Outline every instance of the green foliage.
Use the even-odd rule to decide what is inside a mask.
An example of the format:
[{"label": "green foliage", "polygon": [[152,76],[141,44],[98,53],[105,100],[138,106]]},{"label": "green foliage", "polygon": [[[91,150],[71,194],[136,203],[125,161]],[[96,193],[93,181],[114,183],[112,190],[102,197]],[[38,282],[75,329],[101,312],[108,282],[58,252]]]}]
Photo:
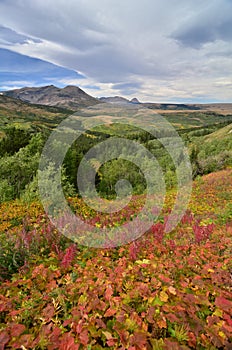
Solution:
[{"label": "green foliage", "polygon": [[31,133],[26,130],[18,129],[14,127],[9,127],[4,130],[5,136],[0,141],[0,157],[2,157],[6,155],[12,155],[17,152],[20,150],[18,149],[25,147],[29,142],[32,136]]},{"label": "green foliage", "polygon": [[26,250],[24,246],[20,244],[16,244],[16,243],[12,237],[8,238],[5,234],[1,234],[0,237],[0,280],[3,279],[7,279],[11,277],[14,273],[18,272],[19,268],[23,266],[25,263],[26,259],[28,255]]},{"label": "green foliage", "polygon": [[28,145],[23,148],[19,149],[20,150],[12,155],[13,156],[7,155],[0,159],[0,202],[13,199],[20,196],[20,195],[27,185],[31,182],[37,171],[39,162],[40,154],[44,142],[42,134],[37,134],[32,137]]},{"label": "green foliage", "polygon": [[[57,168],[54,163],[50,162],[46,168],[42,170],[39,170],[40,179],[42,179],[40,186],[41,186],[40,190],[45,200],[46,197],[49,198],[51,194],[56,199],[56,203],[62,203],[63,197],[62,199],[63,194],[60,194],[60,188],[62,188],[63,192],[67,197],[74,196],[75,194],[75,189],[73,185],[69,183],[69,182],[65,173],[65,169],[64,168],[58,169]],[[51,177],[54,181],[51,182]]]},{"label": "green foliage", "polygon": [[169,326],[168,330],[171,336],[175,338],[181,343],[185,341],[188,341],[188,332],[183,325],[180,325],[174,324],[174,327]]},{"label": "green foliage", "polygon": [[98,173],[99,179],[99,184],[98,182],[97,187],[100,193],[105,194],[112,197],[115,193],[115,185],[120,179],[124,179],[130,182],[133,189],[133,194],[141,194],[145,191],[146,187],[145,187],[143,175],[136,165],[126,160],[122,159],[114,159],[106,163],[100,168]]},{"label": "green foliage", "polygon": [[[0,201],[10,200],[20,196],[26,200],[31,200],[38,197],[36,172],[38,166],[39,156],[46,138],[41,134],[37,134],[30,139],[28,144],[20,149],[15,154],[12,147],[12,155],[6,153],[0,160]],[[201,137],[195,138],[195,142],[189,141],[189,153],[192,166],[193,179],[199,175],[205,174],[222,169],[228,166],[232,165],[232,146],[230,137],[215,140],[210,138],[203,142]],[[102,196],[111,198],[115,196],[115,183],[122,178],[127,179],[131,184],[133,188],[133,194],[142,194],[146,189],[146,183],[142,173],[137,167],[129,162],[115,159],[100,167],[97,173],[96,180],[96,187]],[[73,195],[78,192],[76,177],[80,162],[84,154],[95,145],[102,141],[106,140],[111,132],[119,133],[121,130],[118,125],[116,129],[106,129],[104,134],[100,131],[93,131],[81,136],[72,146],[68,151],[64,161],[62,175],[62,185],[67,196]],[[171,158],[163,146],[161,142],[155,139],[149,139],[149,133],[143,133],[132,130],[128,130],[128,137],[144,143],[143,145],[150,151],[161,167],[164,173],[166,185],[168,189],[176,186],[176,175],[175,167]],[[172,142],[178,158],[178,150],[175,149],[175,139],[166,137],[162,139],[172,148]],[[18,132],[16,132],[15,137],[17,141]],[[22,142],[18,138],[18,145]],[[93,167],[95,166],[93,158]],[[14,129],[10,130],[12,133]]]},{"label": "green foliage", "polygon": [[[4,96],[0,98],[2,104],[0,108],[2,115],[0,126],[2,138],[0,142],[0,167],[0,201],[10,200],[21,196],[25,200],[32,200],[38,196],[36,167],[38,167],[39,155],[45,140],[51,130],[67,115],[68,111],[55,108],[30,105]],[[193,177],[222,169],[232,165],[232,141],[230,131],[231,116],[223,116],[214,112],[188,111],[186,105],[178,108],[185,108],[185,112],[170,113],[166,111],[164,115],[178,130],[189,149],[190,158],[192,163]],[[88,131],[77,140],[68,151],[64,160],[62,176],[62,184],[67,195],[72,195],[78,192],[76,177],[78,168],[83,155],[94,146],[112,136],[121,137],[137,141],[149,150],[162,168],[167,189],[176,187],[176,169],[170,156],[161,143],[150,133],[128,125],[120,124],[120,119],[115,118],[114,122],[104,126],[100,126],[94,130]],[[146,191],[146,181],[139,169],[128,161],[123,162],[112,160],[98,170],[96,177],[96,188],[103,197],[115,197],[114,185],[120,179],[120,175],[131,182],[133,189],[133,194],[140,194]],[[176,149],[174,135],[161,127],[156,133],[157,138],[161,138],[178,154]],[[38,135],[41,140],[41,145],[33,134],[37,130],[43,131]],[[126,114],[124,121],[128,120]]]},{"label": "green foliage", "polygon": [[[0,202],[4,202],[12,199],[16,196],[15,195],[14,187],[9,185],[9,183],[7,179],[1,179],[0,182]],[[0,162],[1,164],[1,160]]]}]

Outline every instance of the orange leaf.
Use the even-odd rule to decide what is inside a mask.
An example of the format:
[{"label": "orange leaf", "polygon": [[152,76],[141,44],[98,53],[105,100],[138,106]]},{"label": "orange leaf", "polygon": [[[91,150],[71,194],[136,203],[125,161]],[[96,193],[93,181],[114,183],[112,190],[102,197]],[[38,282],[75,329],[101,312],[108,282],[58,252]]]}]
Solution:
[{"label": "orange leaf", "polygon": [[163,319],[157,321],[157,323],[160,329],[163,328],[167,328],[167,325],[166,320],[163,316]]},{"label": "orange leaf", "polygon": [[114,315],[114,314],[118,311],[112,308],[109,308],[106,312],[104,316],[106,317],[110,317]]},{"label": "orange leaf", "polygon": [[111,286],[109,285],[108,285],[105,292],[105,299],[109,301],[112,295],[113,295],[113,291]]}]

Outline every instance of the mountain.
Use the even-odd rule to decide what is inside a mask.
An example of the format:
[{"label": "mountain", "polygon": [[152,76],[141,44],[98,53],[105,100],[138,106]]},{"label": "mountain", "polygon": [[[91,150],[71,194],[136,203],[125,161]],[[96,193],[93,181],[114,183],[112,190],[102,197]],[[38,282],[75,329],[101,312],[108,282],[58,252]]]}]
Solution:
[{"label": "mountain", "polygon": [[81,107],[87,107],[99,103],[99,101],[93,97],[84,92],[83,90],[76,86],[67,86],[63,88],[59,88],[53,85],[38,87],[26,87],[19,89],[11,90],[2,92],[2,94],[11,97],[35,104],[59,107],[63,108],[67,108],[71,110],[75,110]]},{"label": "mountain", "polygon": [[89,95],[77,86],[72,86],[70,85],[63,88],[59,88],[53,85],[37,87],[26,87],[19,89],[4,91],[0,92],[0,95],[8,96],[26,102],[32,103],[38,105],[52,106],[66,109],[72,112],[80,108],[92,106],[103,102],[115,104],[127,104],[134,105],[139,104],[143,107],[146,107],[160,113],[164,113],[168,112],[172,113],[199,112],[213,112],[217,114],[226,115],[232,115],[232,103],[220,103],[198,104],[168,103],[159,103],[149,102],[143,103],[139,102],[137,98],[133,98],[130,100],[126,98],[118,96],[95,98]]},{"label": "mountain", "polygon": [[139,104],[140,104],[139,100],[136,98],[132,98],[130,102],[130,103]]},{"label": "mountain", "polygon": [[138,104],[140,103],[137,98],[132,98],[134,99],[129,100],[123,97],[119,96],[114,96],[112,97],[101,97],[98,99],[102,102],[111,103],[123,104],[128,103]]},{"label": "mountain", "polygon": [[131,102],[129,100],[123,97],[119,96],[114,96],[112,97],[101,97],[98,99],[102,102],[111,103],[115,103],[119,104],[123,103],[123,104]]}]

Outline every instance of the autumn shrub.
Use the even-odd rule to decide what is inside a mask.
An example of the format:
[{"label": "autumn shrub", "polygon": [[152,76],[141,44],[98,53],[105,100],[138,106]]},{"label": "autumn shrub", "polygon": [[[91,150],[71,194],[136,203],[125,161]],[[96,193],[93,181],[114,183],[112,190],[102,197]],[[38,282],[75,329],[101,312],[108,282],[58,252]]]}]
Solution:
[{"label": "autumn shrub", "polygon": [[76,244],[71,244],[65,251],[62,258],[61,263],[61,267],[66,268],[64,269],[71,267],[71,265],[75,257],[77,252],[77,248]]},{"label": "autumn shrub", "polygon": [[193,227],[194,237],[195,235],[195,241],[196,243],[200,243],[209,239],[214,227],[214,224],[202,225],[195,223]]},{"label": "autumn shrub", "polygon": [[[106,348],[114,350],[199,349],[222,349],[231,350],[232,342],[232,293],[231,262],[232,228],[231,224],[213,223],[218,213],[223,211],[231,193],[231,183],[232,170],[206,176],[194,184],[193,195],[189,210],[174,231],[164,235],[164,229],[167,218],[167,209],[160,220],[151,229],[132,243],[116,248],[98,249],[78,246],[58,233],[43,212],[36,205],[26,209],[26,218],[22,212],[24,207],[15,203],[0,206],[3,225],[0,222],[2,246],[8,242],[13,242],[11,249],[20,249],[30,253],[12,277],[0,283],[0,349],[15,349],[80,350],[85,349],[98,350]],[[121,215],[112,217],[98,215],[92,223],[103,226],[123,222]],[[94,219],[93,212],[82,204],[81,198],[76,198],[72,203],[82,217]],[[130,220],[133,211],[144,203],[139,197],[127,213]]]},{"label": "autumn shrub", "polygon": [[225,168],[230,165],[231,165],[231,155],[232,155],[231,151],[224,151],[216,155],[211,155],[204,159],[204,158],[199,160],[199,163],[202,170],[202,173],[205,174],[211,173]]},{"label": "autumn shrub", "polygon": [[30,226],[30,222],[24,219],[22,228],[19,228],[16,235],[8,235],[4,233],[0,235],[0,279],[9,279],[12,275],[20,270],[24,266],[26,266],[38,256],[45,258],[50,256],[53,252],[63,267],[68,267],[74,259],[77,248],[70,240],[56,230],[50,222],[41,223],[46,218],[42,217],[37,220],[38,224],[35,225],[41,225],[39,230]]},{"label": "autumn shrub", "polygon": [[157,224],[152,225],[151,230],[151,231],[155,238],[158,243],[162,243],[164,236],[164,232],[165,234],[164,230],[165,226],[163,223],[159,222],[155,223]]}]

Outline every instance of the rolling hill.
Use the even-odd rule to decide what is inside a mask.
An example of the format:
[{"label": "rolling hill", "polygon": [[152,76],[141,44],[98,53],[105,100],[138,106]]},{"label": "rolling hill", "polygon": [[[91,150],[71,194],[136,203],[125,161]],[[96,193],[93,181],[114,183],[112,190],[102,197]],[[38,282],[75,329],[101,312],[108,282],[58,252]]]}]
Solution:
[{"label": "rolling hill", "polygon": [[[88,115],[99,113],[102,115],[103,120],[110,120],[112,124],[115,121],[119,122],[118,118],[115,119],[113,111],[111,114],[112,108],[117,108],[117,104],[121,109],[125,104],[125,114],[123,117],[124,121],[128,119],[127,112],[130,114],[129,110],[135,108],[135,112],[139,108],[146,108],[146,104],[138,103],[131,103],[127,100],[119,97],[107,98],[101,102],[84,93],[83,91],[76,87],[67,87],[63,89],[59,89],[51,86],[50,87],[32,88],[25,88],[18,90],[8,91],[0,94],[0,134],[9,125],[24,129],[40,130],[46,128],[51,129],[55,127],[66,117],[72,114],[76,110],[87,107],[88,104],[95,103],[94,107],[87,111]],[[204,104],[201,111],[199,104],[199,109],[186,109],[192,105],[175,105],[177,109],[168,109],[172,105],[167,105],[167,109],[162,109],[158,110],[149,107],[147,110],[152,115],[159,113],[169,121],[177,130],[184,131],[187,129],[193,129],[204,128],[208,125],[221,124],[232,122],[232,114],[224,114],[204,109]],[[164,105],[159,105],[159,108],[164,108]],[[79,100],[78,94],[83,97]],[[52,106],[49,104],[56,104],[56,106]],[[78,102],[73,102],[75,98]],[[85,107],[82,103],[86,103]],[[122,100],[125,103],[121,104]]]},{"label": "rolling hill", "polygon": [[0,95],[0,131],[4,134],[4,129],[8,126],[13,126],[17,127],[21,129],[30,129],[36,131],[46,128],[50,129],[54,127],[58,124],[68,115],[73,112],[69,110],[65,110],[61,108],[39,105],[31,104],[27,102],[24,102],[18,99],[12,98],[4,95]]},{"label": "rolling hill", "polygon": [[232,139],[232,123],[214,132],[209,135],[205,136],[205,141],[209,142],[213,140],[218,140],[227,138]]}]

